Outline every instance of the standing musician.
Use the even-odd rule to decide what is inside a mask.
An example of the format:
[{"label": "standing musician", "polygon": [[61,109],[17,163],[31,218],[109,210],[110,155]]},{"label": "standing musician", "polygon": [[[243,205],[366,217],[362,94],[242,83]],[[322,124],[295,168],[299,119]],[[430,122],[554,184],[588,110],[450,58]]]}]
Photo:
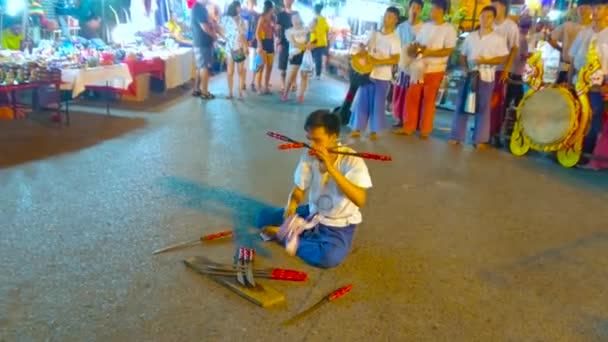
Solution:
[{"label": "standing musician", "polygon": [[401,45],[402,49],[398,66],[399,67],[397,79],[393,92],[393,115],[397,122],[395,125],[396,128],[402,128],[405,116],[405,98],[410,79],[409,74],[409,58],[407,49],[415,40],[416,36],[420,30],[422,23],[420,16],[423,5],[423,0],[410,0],[409,5],[408,20],[398,25],[397,32],[401,41]]},{"label": "standing musician", "polygon": [[353,114],[350,119],[349,125],[353,131],[351,137],[359,137],[361,131],[365,129],[369,122],[370,136],[370,140],[374,140],[377,138],[376,133],[385,129],[387,125],[385,116],[386,104],[386,100],[389,88],[390,82],[393,77],[393,66],[398,63],[401,50],[401,45],[399,37],[395,31],[395,28],[399,18],[399,10],[394,7],[388,7],[385,13],[383,23],[383,27],[381,32],[372,32],[366,48],[373,64],[375,65],[370,75],[370,82],[361,86],[355,99]]},{"label": "standing musician", "polygon": [[552,32],[549,42],[552,47],[560,51],[561,55],[561,67],[557,82],[558,84],[569,83],[572,79],[573,74],[571,66],[572,60],[568,53],[579,32],[588,27],[592,24],[592,0],[579,0],[577,4],[577,18],[574,20],[570,20],[559,26]]},{"label": "standing musician", "polygon": [[519,48],[519,37],[520,31],[518,26],[514,21],[507,17],[507,13],[508,5],[507,0],[493,0],[492,5],[496,10],[496,17],[494,27],[495,32],[499,34],[505,38],[509,50],[509,54],[504,64],[499,65],[496,72],[496,81],[493,97],[497,100],[493,102],[491,117],[491,123],[490,132],[491,138],[497,146],[500,144],[500,137],[499,136],[504,119],[505,109],[506,82],[510,77],[511,68]]},{"label": "standing musician", "polygon": [[[577,36],[570,49],[569,54],[573,61],[575,75],[574,82],[576,83],[578,76],[578,72],[587,64],[587,56],[591,42],[595,42],[595,48],[599,55],[603,80],[602,86],[593,86],[588,94],[592,112],[592,116],[589,130],[583,142],[583,153],[593,153],[598,137],[599,132],[601,131],[604,108],[603,92],[607,92],[606,75],[608,75],[608,0],[600,0],[594,4],[592,9],[593,25],[582,30]],[[588,160],[585,158],[581,158],[581,164],[585,164]]]},{"label": "standing musician", "polygon": [[[365,162],[358,157],[329,153],[333,150],[353,152],[350,148],[340,145],[337,140],[340,132],[340,117],[325,110],[317,110],[309,115],[304,126],[308,139],[311,143],[312,155],[308,153],[303,154],[295,171],[294,185],[285,208],[261,210],[256,219],[256,227],[260,228],[283,225],[279,231],[274,233],[287,248],[294,240],[292,239],[281,241],[282,237],[291,233],[296,236],[295,254],[311,265],[324,268],[335,267],[343,261],[350,249],[356,225],[363,221],[359,210],[366,202],[367,189],[372,187],[371,179]],[[297,219],[309,226],[289,227],[283,224],[293,222]],[[306,191],[309,198],[307,205],[302,205]],[[267,235],[270,229],[265,229]]]},{"label": "standing musician", "polygon": [[495,82],[495,72],[496,66],[503,63],[509,52],[505,39],[493,30],[493,25],[496,14],[495,7],[487,6],[482,9],[480,16],[480,29],[470,33],[466,38],[462,47],[462,53],[460,60],[464,71],[467,75],[465,86],[461,88],[458,98],[452,124],[450,144],[455,145],[464,143],[467,129],[468,114],[464,112],[464,106],[470,90],[475,94],[475,122],[474,143],[478,149],[486,148],[490,139],[490,105]]},{"label": "standing musician", "polygon": [[406,116],[402,130],[395,131],[396,134],[411,135],[419,128],[421,139],[426,139],[432,131],[437,95],[447,67],[448,60],[456,44],[457,33],[452,24],[446,21],[444,17],[448,10],[448,3],[444,0],[431,0],[431,21],[423,24],[416,40],[422,47],[420,53],[425,66],[422,82],[410,84],[406,96]]}]

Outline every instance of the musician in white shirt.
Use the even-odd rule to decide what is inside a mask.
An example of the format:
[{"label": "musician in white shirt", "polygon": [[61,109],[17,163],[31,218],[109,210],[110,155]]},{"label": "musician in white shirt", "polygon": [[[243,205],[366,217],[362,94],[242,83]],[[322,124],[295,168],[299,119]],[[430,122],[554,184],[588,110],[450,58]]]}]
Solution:
[{"label": "musician in white shirt", "polygon": [[416,40],[422,47],[420,56],[423,60],[425,69],[422,83],[410,84],[406,96],[406,115],[403,128],[393,132],[397,134],[412,135],[419,127],[421,139],[426,139],[430,134],[433,128],[436,98],[447,67],[448,59],[456,45],[457,33],[451,23],[447,22],[444,17],[448,10],[447,0],[431,0],[431,21],[423,24]]},{"label": "musician in white shirt", "polygon": [[572,61],[569,55],[569,51],[578,33],[592,24],[592,0],[579,0],[576,7],[577,17],[573,20],[569,20],[562,24],[552,31],[549,42],[552,47],[560,51],[561,59],[559,76],[557,82],[558,84],[567,83],[571,80],[573,66],[571,65]]},{"label": "musician in white shirt", "polygon": [[410,66],[412,62],[407,51],[408,47],[413,43],[423,24],[420,16],[423,6],[423,0],[410,0],[409,5],[409,12],[408,19],[402,23],[397,27],[397,32],[400,38],[402,49],[398,66],[399,68],[397,79],[393,91],[393,115],[397,122],[395,127],[402,127],[405,116],[405,100],[406,92],[410,82]]},{"label": "musician in white shirt", "polygon": [[519,37],[520,31],[518,25],[507,16],[508,4],[507,0],[492,0],[492,5],[496,10],[496,17],[494,25],[494,31],[505,38],[509,50],[509,54],[504,64],[499,65],[496,72],[496,76],[497,82],[495,83],[494,96],[498,97],[497,105],[492,108],[490,134],[494,141],[498,144],[500,140],[499,135],[504,120],[505,110],[506,83],[510,76],[511,68],[514,60],[519,48]]},{"label": "musician in white shirt", "polygon": [[478,149],[487,147],[490,137],[490,106],[495,80],[495,70],[497,65],[502,64],[509,53],[506,41],[503,37],[494,31],[493,24],[496,13],[495,7],[487,6],[482,9],[480,16],[480,30],[469,33],[464,42],[460,59],[463,69],[467,75],[467,80],[459,92],[452,124],[450,144],[455,145],[464,143],[467,130],[468,115],[464,108],[471,89],[475,96],[475,122],[474,143]]},{"label": "musician in white shirt", "polygon": [[399,19],[399,10],[394,7],[388,7],[384,16],[384,24],[381,32],[372,32],[368,43],[367,50],[375,66],[370,75],[370,82],[361,86],[358,91],[354,100],[353,109],[349,124],[352,130],[351,137],[359,137],[361,132],[367,128],[369,122],[370,140],[376,140],[376,133],[386,128],[387,124],[385,115],[386,109],[386,100],[389,89],[390,83],[393,77],[393,66],[397,64],[399,60],[401,51],[401,43],[395,29]]},{"label": "musician in white shirt", "polygon": [[[608,0],[600,0],[600,2],[593,5],[592,15],[593,17],[593,26],[582,30],[577,36],[570,49],[569,54],[573,61],[573,65],[575,69],[575,75],[574,82],[576,82],[580,71],[586,64],[589,48],[592,41],[595,41],[595,48],[599,56],[601,67],[601,88],[599,84],[591,88],[588,95],[592,111],[592,115],[590,128],[585,137],[583,145],[583,152],[588,153],[596,153],[594,149],[596,145],[599,133],[602,128],[602,122],[604,111],[604,106],[603,93],[606,88],[606,75],[608,75]],[[587,162],[584,157],[581,161],[582,165]]]}]

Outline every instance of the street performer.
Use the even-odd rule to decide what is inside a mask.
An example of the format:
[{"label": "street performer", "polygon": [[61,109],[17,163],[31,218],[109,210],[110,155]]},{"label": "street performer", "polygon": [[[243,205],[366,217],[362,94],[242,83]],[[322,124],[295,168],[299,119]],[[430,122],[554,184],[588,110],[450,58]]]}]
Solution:
[{"label": "street performer", "polygon": [[420,16],[423,5],[423,0],[410,0],[409,5],[409,11],[408,20],[401,23],[397,28],[397,32],[400,38],[402,50],[400,55],[398,76],[394,88],[392,101],[393,115],[397,121],[394,127],[399,128],[403,126],[405,114],[405,99],[407,88],[410,82],[410,71],[409,67],[412,61],[408,54],[407,49],[415,42],[416,36],[420,30],[422,23]]},{"label": "street performer", "polygon": [[[602,154],[606,151],[594,151],[602,125],[604,110],[604,101],[602,93],[606,91],[607,86],[606,77],[608,74],[608,0],[600,0],[593,5],[592,14],[593,22],[592,26],[582,30],[577,36],[568,53],[572,59],[575,70],[574,85],[577,81],[579,71],[586,65],[589,48],[591,42],[595,42],[595,48],[599,56],[601,67],[602,85],[594,85],[588,93],[592,114],[589,131],[584,139],[583,146],[583,152],[587,153]],[[580,164],[586,164],[589,160],[586,158],[581,158]]]},{"label": "street performer", "polygon": [[[281,226],[280,230],[274,232],[279,242],[284,244],[290,254],[294,254],[313,266],[324,268],[335,267],[343,261],[350,249],[356,225],[363,221],[359,209],[365,204],[367,191],[372,185],[369,173],[363,159],[352,156],[329,153],[333,150],[353,152],[350,148],[340,145],[338,141],[341,126],[339,117],[325,110],[317,110],[309,115],[305,123],[304,128],[312,147],[311,151],[303,154],[295,170],[294,185],[285,208],[261,210],[256,219],[256,227],[261,228]],[[309,199],[307,205],[301,205],[307,191]],[[272,229],[265,229],[263,233],[268,234]]]},{"label": "street performer", "polygon": [[[497,10],[491,6],[485,6],[480,13],[480,29],[469,34],[466,38],[462,47],[462,53],[460,60],[464,71],[467,75],[465,86],[461,88],[456,104],[449,143],[455,145],[464,143],[467,129],[468,114],[464,110],[466,100],[472,98],[475,116],[474,144],[479,149],[487,148],[490,138],[490,105],[495,82],[495,70],[497,65],[502,64],[509,53],[506,41],[503,37],[494,31],[493,25]],[[469,97],[470,93],[474,96]]]}]

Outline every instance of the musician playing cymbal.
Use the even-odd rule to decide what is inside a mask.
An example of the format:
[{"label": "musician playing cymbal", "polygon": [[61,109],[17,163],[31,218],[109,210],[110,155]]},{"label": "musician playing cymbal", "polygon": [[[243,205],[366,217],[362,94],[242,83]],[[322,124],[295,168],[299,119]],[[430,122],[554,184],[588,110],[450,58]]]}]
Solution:
[{"label": "musician playing cymbal", "polygon": [[[340,118],[326,110],[318,110],[311,113],[306,120],[304,128],[312,150],[303,154],[295,170],[293,186],[285,208],[276,209],[272,208],[265,209],[257,214],[255,226],[264,229],[265,238],[276,237],[286,248],[289,254],[296,255],[313,266],[327,268],[338,266],[345,258],[349,252],[357,225],[363,221],[360,209],[366,203],[367,191],[373,185],[365,162],[360,158],[332,153],[331,151],[341,150],[345,152],[355,152],[351,149],[338,143],[340,132]],[[307,196],[309,204],[304,204]],[[281,226],[278,231],[275,226]]]},{"label": "musician playing cymbal", "polygon": [[432,131],[435,111],[436,98],[447,67],[448,59],[456,44],[457,34],[452,24],[446,21],[444,17],[448,10],[448,4],[446,0],[431,0],[431,22],[424,23],[416,40],[422,46],[418,53],[424,62],[425,67],[422,81],[415,84],[410,84],[406,96],[406,115],[403,129],[393,132],[397,134],[412,135],[419,127],[421,139],[426,139]]},{"label": "musician playing cymbal", "polygon": [[420,17],[423,5],[423,0],[410,0],[408,10],[408,19],[399,25],[397,29],[401,42],[402,51],[400,56],[400,60],[398,65],[399,69],[396,84],[394,85],[393,98],[393,115],[397,121],[395,127],[398,128],[402,127],[405,116],[405,95],[410,82],[410,77],[411,71],[410,66],[413,60],[416,56],[411,57],[410,49],[414,46],[416,36],[419,32],[422,25],[422,21]]},{"label": "musician playing cymbal", "polygon": [[361,132],[367,128],[369,122],[370,136],[370,140],[374,140],[377,138],[376,133],[387,128],[387,124],[385,116],[386,104],[386,100],[391,80],[393,77],[393,66],[398,64],[401,51],[401,44],[400,39],[395,29],[399,19],[399,10],[394,7],[389,7],[385,12],[382,31],[371,33],[367,44],[365,44],[371,63],[375,65],[370,75],[370,82],[360,87],[354,101],[353,112],[351,116],[349,125],[353,131],[351,137],[359,137]]}]

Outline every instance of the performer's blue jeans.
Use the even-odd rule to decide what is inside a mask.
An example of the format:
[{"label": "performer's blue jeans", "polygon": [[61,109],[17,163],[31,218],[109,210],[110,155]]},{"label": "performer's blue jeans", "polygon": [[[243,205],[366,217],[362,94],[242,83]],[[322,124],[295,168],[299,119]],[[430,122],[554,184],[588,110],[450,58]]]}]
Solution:
[{"label": "performer's blue jeans", "polygon": [[602,124],[604,111],[604,100],[601,92],[595,91],[590,91],[588,95],[592,112],[592,115],[589,130],[584,139],[583,146],[583,152],[592,154],[597,141],[598,135],[602,128]]},{"label": "performer's blue jeans", "polygon": [[[303,232],[300,238],[296,255],[311,265],[322,268],[330,268],[338,266],[345,258],[350,249],[356,225],[350,225],[346,227],[332,227],[320,224],[314,228]],[[257,228],[262,228],[268,226],[280,226],[284,220],[284,209],[279,209],[272,208],[263,210],[257,215],[255,224]],[[300,217],[307,218],[310,213],[308,204],[297,208],[296,212]]]}]

